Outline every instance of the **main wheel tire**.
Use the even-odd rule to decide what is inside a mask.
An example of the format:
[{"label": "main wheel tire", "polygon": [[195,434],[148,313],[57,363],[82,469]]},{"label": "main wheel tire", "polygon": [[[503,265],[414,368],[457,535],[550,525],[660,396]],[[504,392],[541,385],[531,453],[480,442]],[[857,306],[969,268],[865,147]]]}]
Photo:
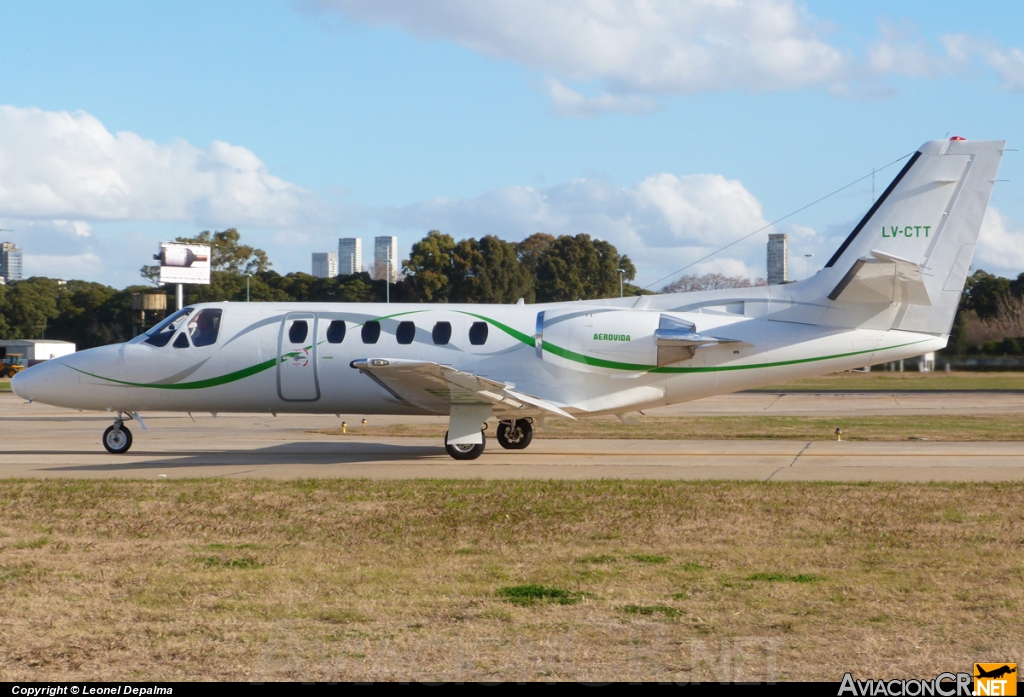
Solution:
[{"label": "main wheel tire", "polygon": [[448,454],[455,460],[473,460],[478,458],[484,451],[486,443],[486,437],[483,431],[481,431],[482,442],[478,444],[460,444],[456,445],[448,443],[448,433],[446,430],[445,439],[445,448]]},{"label": "main wheel tire", "polygon": [[103,444],[107,451],[113,454],[122,454],[128,451],[132,444],[132,436],[130,431],[122,425],[120,426],[111,426],[106,429],[103,435]]},{"label": "main wheel tire", "polygon": [[532,423],[525,419],[519,419],[510,424],[507,422],[500,422],[497,428],[496,434],[499,444],[506,449],[524,449],[529,446],[532,441],[533,433]]}]

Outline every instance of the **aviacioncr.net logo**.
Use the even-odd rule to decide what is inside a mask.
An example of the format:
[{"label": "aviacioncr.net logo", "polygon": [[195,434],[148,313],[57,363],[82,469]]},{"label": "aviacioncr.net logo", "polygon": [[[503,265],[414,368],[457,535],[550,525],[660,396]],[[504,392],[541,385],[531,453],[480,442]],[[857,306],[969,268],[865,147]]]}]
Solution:
[{"label": "aviacioncr.net logo", "polygon": [[973,696],[972,683],[972,675],[968,673],[953,673],[945,672],[930,680],[915,679],[865,680],[855,680],[849,672],[844,675],[838,694],[839,696],[848,695],[859,697],[872,697],[878,695],[893,697],[955,697],[969,697]]}]

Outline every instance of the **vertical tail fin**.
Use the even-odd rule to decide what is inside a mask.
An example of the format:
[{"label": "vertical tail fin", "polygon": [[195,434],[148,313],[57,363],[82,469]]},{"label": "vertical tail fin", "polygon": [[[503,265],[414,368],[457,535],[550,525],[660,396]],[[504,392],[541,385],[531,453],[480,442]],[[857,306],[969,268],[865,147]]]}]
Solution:
[{"label": "vertical tail fin", "polygon": [[[949,333],[972,259],[979,232],[1005,145],[1005,141],[970,141],[954,139],[926,142],[911,158],[889,186],[826,264],[837,284],[829,296],[830,300],[842,302],[855,292],[858,282],[868,295],[880,286],[880,267],[872,270],[870,266],[893,265],[892,278],[894,284],[904,283],[904,292],[893,291],[892,328],[938,334]],[[843,297],[852,282],[855,289]]]}]

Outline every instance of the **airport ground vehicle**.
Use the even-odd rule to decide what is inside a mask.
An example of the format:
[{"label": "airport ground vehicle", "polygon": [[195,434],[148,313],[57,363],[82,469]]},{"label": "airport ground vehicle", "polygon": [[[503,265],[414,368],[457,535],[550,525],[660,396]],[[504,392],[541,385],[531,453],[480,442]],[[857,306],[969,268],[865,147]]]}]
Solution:
[{"label": "airport ground vehicle", "polygon": [[26,368],[24,358],[22,354],[7,354],[2,364],[0,364],[0,377],[12,378]]}]

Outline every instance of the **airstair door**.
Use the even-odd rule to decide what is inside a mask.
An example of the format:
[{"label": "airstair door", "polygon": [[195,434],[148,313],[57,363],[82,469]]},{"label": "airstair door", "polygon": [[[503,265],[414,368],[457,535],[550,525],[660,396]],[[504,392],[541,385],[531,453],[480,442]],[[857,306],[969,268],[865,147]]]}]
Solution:
[{"label": "airstair door", "polygon": [[314,313],[288,313],[283,320],[279,338],[278,359],[278,387],[280,399],[290,401],[314,401],[319,399],[320,393],[318,382],[316,352],[317,318]]}]

